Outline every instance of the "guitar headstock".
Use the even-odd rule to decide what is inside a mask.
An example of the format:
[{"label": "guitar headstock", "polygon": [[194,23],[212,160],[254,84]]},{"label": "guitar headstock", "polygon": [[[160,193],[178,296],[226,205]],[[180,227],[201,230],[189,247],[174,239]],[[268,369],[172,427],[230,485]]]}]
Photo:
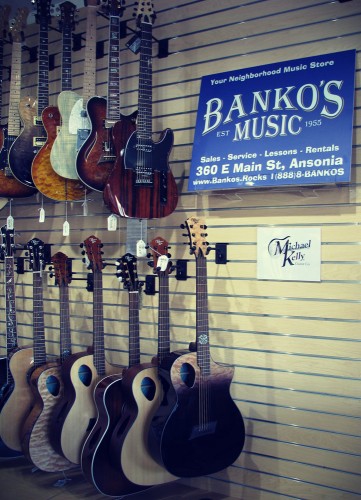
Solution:
[{"label": "guitar headstock", "polygon": [[30,260],[30,269],[34,272],[40,272],[45,269],[46,260],[45,259],[45,245],[43,241],[37,238],[33,238],[26,245],[29,252]]},{"label": "guitar headstock", "polygon": [[51,15],[50,11],[51,5],[51,0],[37,0],[34,2],[36,5],[36,11],[35,18],[37,23],[40,24],[45,22],[50,25],[51,19]]},{"label": "guitar headstock", "polygon": [[208,234],[204,232],[207,228],[207,227],[202,219],[195,217],[190,217],[185,221],[185,225],[181,224],[181,228],[187,228],[188,234],[184,235],[189,237],[190,254],[193,254],[197,257],[202,256],[206,256],[209,252],[208,243],[205,239]]},{"label": "guitar headstock", "polygon": [[124,283],[124,288],[131,292],[139,291],[142,285],[138,278],[137,271],[137,258],[133,255],[127,252],[121,259],[117,261],[117,269],[116,274],[118,279]]},{"label": "guitar headstock", "polygon": [[114,17],[122,17],[123,13],[125,9],[124,4],[125,6],[125,1],[123,0],[103,0],[103,3],[102,8],[106,13],[108,15]]},{"label": "guitar headstock", "polygon": [[63,286],[67,286],[71,283],[72,277],[72,268],[71,261],[63,252],[58,252],[52,256],[52,263],[54,267],[55,279],[55,284],[59,286],[59,287]]},{"label": "guitar headstock", "polygon": [[92,235],[85,240],[83,244],[79,245],[86,248],[81,253],[87,257],[82,260],[87,264],[87,268],[93,271],[101,271],[105,267],[102,258],[103,251],[102,253],[101,249],[103,246],[99,238]]},{"label": "guitar headstock", "polygon": [[5,225],[1,227],[1,257],[3,258],[8,257],[12,257],[14,254],[14,250],[15,246],[14,241],[14,230],[12,229],[13,230],[8,229],[6,225]]},{"label": "guitar headstock", "polygon": [[8,5],[3,5],[5,6],[0,6],[0,39],[4,39],[6,37],[6,33],[9,27],[9,16],[11,9],[12,8]]},{"label": "guitar headstock", "polygon": [[10,28],[10,36],[12,41],[17,42],[23,42],[23,30],[25,29],[29,11],[26,7],[22,8],[19,8],[14,19],[11,23]]},{"label": "guitar headstock", "polygon": [[156,15],[153,9],[153,5],[152,2],[148,1],[141,1],[139,0],[137,7],[134,8],[135,12],[134,11],[133,15],[137,20],[137,24],[140,25],[141,23],[152,24],[154,23],[156,16]]},{"label": "guitar headstock", "polygon": [[150,243],[150,248],[152,252],[153,260],[153,272],[158,275],[163,274],[168,274],[171,272],[172,264],[169,259],[170,255],[168,252],[169,247],[168,242],[164,239],[160,237],[155,237]]},{"label": "guitar headstock", "polygon": [[59,5],[60,9],[61,21],[60,19],[59,25],[60,29],[63,33],[67,30],[74,30],[75,26],[75,13],[77,8],[74,4],[69,1],[65,1]]}]

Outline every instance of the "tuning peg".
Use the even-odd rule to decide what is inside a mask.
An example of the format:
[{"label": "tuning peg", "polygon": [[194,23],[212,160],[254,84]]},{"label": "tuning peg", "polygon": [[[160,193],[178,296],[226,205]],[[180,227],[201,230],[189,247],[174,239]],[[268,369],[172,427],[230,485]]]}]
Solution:
[{"label": "tuning peg", "polygon": [[84,247],[84,243],[80,243],[79,247],[80,245],[80,248],[82,248]]},{"label": "tuning peg", "polygon": [[154,262],[153,261],[149,261],[147,264],[149,267],[154,268]]},{"label": "tuning peg", "polygon": [[185,229],[186,225],[185,227],[185,224],[180,224],[180,228],[183,229]]}]

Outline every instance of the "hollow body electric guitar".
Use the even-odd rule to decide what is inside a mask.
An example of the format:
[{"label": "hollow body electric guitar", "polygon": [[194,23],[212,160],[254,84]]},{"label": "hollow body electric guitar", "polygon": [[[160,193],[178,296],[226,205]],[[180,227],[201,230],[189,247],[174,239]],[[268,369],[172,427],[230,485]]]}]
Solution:
[{"label": "hollow body electric guitar", "polygon": [[8,450],[12,450],[18,454],[22,451],[21,445],[20,433],[23,420],[30,410],[32,399],[32,393],[28,383],[27,374],[33,363],[33,348],[29,346],[19,347],[18,342],[16,310],[15,282],[14,271],[14,255],[15,251],[14,234],[14,230],[7,229],[4,225],[1,229],[2,242],[5,264],[5,290],[6,312],[7,377],[5,385],[1,387],[0,409],[0,436],[2,443],[0,450],[0,456],[10,456],[15,455]]},{"label": "hollow body electric guitar", "polygon": [[130,136],[123,151],[122,149],[117,156],[114,168],[109,176],[103,192],[104,202],[112,213],[120,216],[147,219],[159,218],[167,216],[175,210],[178,200],[178,192],[175,180],[168,164],[168,159],[173,143],[173,131],[167,128],[162,134],[158,142],[153,142],[152,137],[152,26],[154,15],[151,2],[141,1],[138,4],[137,17],[141,32],[140,51],[139,86],[137,129]]},{"label": "hollow body electric guitar", "polygon": [[[83,198],[86,192],[85,187],[79,180],[72,180],[62,177],[56,173],[52,167],[50,159],[52,147],[56,138],[58,127],[60,124],[60,114],[59,109],[55,106],[48,106],[48,97],[44,95],[47,93],[48,67],[45,62],[41,65],[40,80],[44,80],[40,87],[41,91],[42,101],[46,107],[42,111],[41,117],[47,135],[45,143],[37,153],[32,162],[31,171],[32,178],[35,185],[41,193],[49,198],[59,201],[78,200]],[[72,85],[71,72],[71,33],[74,26],[74,15],[76,6],[68,1],[66,1],[60,4],[61,18],[60,25],[63,36],[62,61],[62,90],[71,89]],[[45,45],[43,42],[42,56],[44,57]]]},{"label": "hollow body electric guitar", "polygon": [[165,387],[169,388],[162,403],[153,419],[149,436],[149,445],[154,457],[170,472],[180,477],[194,477],[214,473],[227,467],[235,461],[243,449],[245,437],[245,430],[242,415],[230,395],[230,386],[234,371],[232,367],[215,363],[210,357],[208,319],[206,256],[207,244],[205,240],[204,224],[196,218],[186,220],[192,254],[196,255],[196,331],[197,335],[196,342],[197,352],[176,351],[165,357],[160,366],[160,374]]},{"label": "hollow body electric guitar", "polygon": [[96,416],[96,409],[93,397],[94,388],[99,380],[107,374],[120,372],[120,368],[109,364],[105,359],[102,283],[102,270],[104,266],[101,256],[102,243],[96,236],[91,236],[84,241],[86,260],[93,274],[94,283],[93,298],[93,347],[87,352],[81,352],[73,354],[64,359],[62,366],[62,377],[64,384],[64,398],[60,401],[53,418],[50,433],[53,447],[71,462],[78,464],[80,463],[82,447],[95,422]]},{"label": "hollow body electric guitar", "polygon": [[[20,133],[20,121],[19,108],[21,85],[21,58],[23,31],[28,13],[28,9],[22,8],[17,11],[16,16],[9,30],[9,35],[12,42],[10,90],[8,125],[1,128],[0,153],[0,196],[12,198],[16,198],[29,197],[36,193],[36,189],[31,187],[26,186],[20,182],[13,176],[9,167],[9,150],[11,146]],[[4,33],[4,29],[8,13],[7,12],[11,8],[6,6],[0,6],[0,24],[4,22],[3,31],[0,27],[0,34]],[[2,72],[3,39],[0,35],[0,70]],[[0,77],[0,111],[1,113],[2,90],[2,80]]]},{"label": "hollow body electric guitar", "polygon": [[30,257],[30,267],[33,272],[33,298],[34,358],[34,366],[29,375],[29,380],[33,395],[32,407],[22,426],[21,433],[21,442],[24,455],[39,469],[46,472],[53,472],[67,470],[75,466],[54,450],[50,443],[49,430],[49,425],[52,419],[55,406],[63,394],[63,386],[61,376],[61,364],[57,361],[47,363],[45,343],[43,297],[43,271],[45,267],[44,256],[44,243],[37,238],[33,238],[27,245]]},{"label": "hollow body electric guitar", "polygon": [[[95,96],[90,98],[87,104],[87,110],[91,124],[91,131],[78,152],[76,160],[76,167],[78,175],[82,182],[92,189],[99,191],[103,191],[106,182],[114,166],[117,151],[124,148],[127,139],[135,128],[136,113],[128,117],[121,115],[120,106],[119,69],[120,65],[119,56],[119,36],[120,18],[124,10],[123,1],[119,0],[108,0],[107,8],[109,17],[109,46],[108,69],[108,94],[107,99]],[[113,127],[117,122],[116,135],[114,135]]]},{"label": "hollow body electric guitar", "polygon": [[95,95],[96,44],[96,21],[98,0],[88,0],[84,2],[86,6],[86,37],[84,53],[84,68],[83,97],[73,91],[71,86],[67,89],[62,90],[58,97],[58,107],[61,117],[61,124],[58,129],[58,132],[51,149],[50,160],[53,170],[59,175],[68,179],[78,179],[78,174],[76,170],[76,156],[78,151],[90,132],[90,124],[85,105],[90,98]]},{"label": "hollow body electric guitar", "polygon": [[36,19],[39,24],[39,45],[42,49],[39,51],[38,72],[38,99],[27,96],[21,99],[19,105],[19,112],[23,127],[21,132],[12,145],[9,151],[9,166],[14,176],[21,182],[27,186],[36,187],[32,177],[32,163],[35,156],[46,142],[46,135],[41,116],[42,112],[48,105],[48,74],[49,70],[48,47],[48,25],[51,19],[50,12],[50,8],[51,0],[36,0],[37,8]]}]

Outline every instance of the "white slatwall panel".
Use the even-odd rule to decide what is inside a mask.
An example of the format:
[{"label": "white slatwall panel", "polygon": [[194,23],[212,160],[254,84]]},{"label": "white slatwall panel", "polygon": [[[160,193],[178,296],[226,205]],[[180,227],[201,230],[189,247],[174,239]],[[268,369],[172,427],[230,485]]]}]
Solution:
[{"label": "white slatwall panel", "polygon": [[[154,42],[154,130],[160,131],[169,126],[175,133],[175,144],[169,161],[182,194],[177,210],[167,218],[148,222],[148,241],[160,234],[171,243],[172,259],[189,259],[187,282],[170,279],[172,348],[185,347],[195,338],[195,265],[178,225],[195,213],[206,218],[210,244],[228,242],[228,265],[215,265],[213,252],[208,262],[210,326],[213,359],[235,365],[232,394],[244,416],[247,433],[246,447],[236,463],[225,471],[187,482],[236,498],[272,500],[278,498],[326,499],[355,498],[361,496],[361,264],[360,200],[361,196],[361,1],[270,0],[238,1],[192,0],[155,0],[156,20],[152,34],[159,40],[169,38],[170,55],[163,59],[156,58],[158,47]],[[356,48],[357,54],[356,90],[352,180],[349,186],[259,190],[202,194],[186,193],[201,75]],[[112,363],[127,364],[127,295],[115,278],[113,261],[126,252],[126,221],[120,220],[117,232],[107,232],[107,212],[100,193],[90,193],[87,217],[80,202],[67,206],[71,230],[69,238],[61,236],[66,204],[44,199],[47,220],[42,225],[38,221],[39,199],[16,200],[11,204],[19,243],[24,244],[34,236],[52,244],[52,253],[61,250],[74,259],[75,278],[85,278],[87,271],[81,261],[79,243],[94,233],[102,240],[105,260],[111,264],[104,269],[104,309],[107,356]],[[322,281],[318,283],[293,283],[256,281],[256,228],[269,225],[298,227],[313,226],[322,228]],[[92,297],[84,282],[73,280],[70,291],[72,336],[75,351],[83,349],[92,342]],[[129,113],[137,107],[138,57],[127,50],[125,44],[135,26],[132,16],[133,3],[128,2],[124,17],[127,21],[129,36],[123,40],[121,56],[121,106],[124,113]],[[32,279],[29,273],[17,277],[17,302],[20,343],[32,342]],[[144,296],[140,317],[142,357],[147,360],[156,352],[157,296]],[[48,355],[57,355],[59,311],[58,291],[49,278],[44,291]],[[97,60],[97,93],[106,96],[107,68],[107,20],[98,16],[98,40],[105,41],[105,57]],[[51,30],[50,54],[54,54],[56,67],[50,74],[50,101],[54,105],[60,88],[60,34]],[[27,63],[28,55],[24,50],[23,92],[36,95],[37,65]],[[81,92],[84,60],[82,51],[73,54],[74,90]],[[30,25],[26,31],[26,44],[31,47],[37,44],[37,25]],[[8,80],[4,73],[3,117],[7,116]],[[150,272],[145,259],[137,267],[142,278]],[[83,8],[76,32],[84,32],[85,21]],[[9,212],[8,204],[1,212],[4,223]],[[5,331],[5,318],[2,310],[0,330]],[[11,48],[7,44],[4,56],[9,57]]]}]

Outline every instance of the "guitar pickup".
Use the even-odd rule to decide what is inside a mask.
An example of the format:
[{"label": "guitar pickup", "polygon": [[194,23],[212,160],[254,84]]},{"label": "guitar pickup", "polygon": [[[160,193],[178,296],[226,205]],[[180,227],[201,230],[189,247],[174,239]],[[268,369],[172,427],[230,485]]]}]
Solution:
[{"label": "guitar pickup", "polygon": [[36,147],[43,147],[46,142],[46,138],[42,137],[34,137],[33,140],[33,146]]},{"label": "guitar pickup", "polygon": [[35,116],[33,119],[33,124],[36,126],[43,126],[43,123],[40,117]]}]

